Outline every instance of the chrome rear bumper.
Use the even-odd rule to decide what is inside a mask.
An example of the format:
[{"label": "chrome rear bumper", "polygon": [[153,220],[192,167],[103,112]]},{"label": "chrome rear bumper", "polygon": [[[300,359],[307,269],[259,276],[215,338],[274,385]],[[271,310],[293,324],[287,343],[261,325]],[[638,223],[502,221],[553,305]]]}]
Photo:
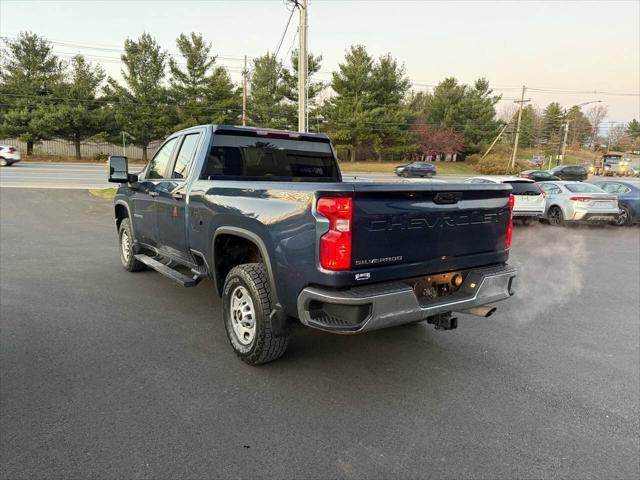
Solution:
[{"label": "chrome rear bumper", "polygon": [[517,273],[516,268],[506,265],[501,265],[470,270],[466,273],[463,285],[455,293],[428,301],[421,301],[416,295],[412,287],[406,283],[399,281],[356,287],[344,291],[318,287],[307,287],[299,295],[297,304],[300,321],[307,326],[336,333],[359,333],[419,321],[441,313],[462,311],[471,308],[485,305],[508,298],[513,295],[513,281]]}]

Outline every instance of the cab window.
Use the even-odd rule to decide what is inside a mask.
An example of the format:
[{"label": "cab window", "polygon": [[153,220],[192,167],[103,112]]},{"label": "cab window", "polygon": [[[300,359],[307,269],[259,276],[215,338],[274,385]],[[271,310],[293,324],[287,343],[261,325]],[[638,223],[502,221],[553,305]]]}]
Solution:
[{"label": "cab window", "polygon": [[196,133],[197,134],[191,134],[185,135],[178,153],[173,171],[172,178],[184,179],[188,176],[199,140],[200,134]]},{"label": "cab window", "polygon": [[172,156],[173,151],[177,142],[177,138],[172,138],[164,144],[152,159],[149,165],[146,177],[149,179],[159,179],[166,178],[167,169]]}]

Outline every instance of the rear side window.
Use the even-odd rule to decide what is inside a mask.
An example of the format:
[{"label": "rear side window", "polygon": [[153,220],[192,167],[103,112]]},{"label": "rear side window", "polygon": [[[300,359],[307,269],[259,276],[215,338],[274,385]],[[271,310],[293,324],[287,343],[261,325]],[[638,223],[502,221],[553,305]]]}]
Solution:
[{"label": "rear side window", "polygon": [[541,191],[539,187],[534,183],[528,182],[504,182],[512,186],[512,193],[515,195],[540,195]]},{"label": "rear side window", "polygon": [[189,173],[199,139],[200,134],[189,134],[185,136],[177,156],[172,177],[182,179],[187,177]]},{"label": "rear side window", "polygon": [[553,195],[556,194],[561,194],[562,192],[560,188],[556,185],[551,183],[545,183],[541,185],[541,187],[545,193]]},{"label": "rear side window", "polygon": [[331,146],[328,142],[320,142],[280,138],[243,136],[216,134],[210,148],[207,163],[200,178],[221,180],[247,179],[280,181],[284,180],[309,181],[339,181],[338,170]]},{"label": "rear side window", "polygon": [[567,168],[566,166],[564,171],[567,173],[575,173],[579,174],[586,173],[586,169],[584,167],[580,166],[568,166]]},{"label": "rear side window", "polygon": [[163,145],[150,162],[148,169],[147,178],[152,179],[160,179],[165,178],[169,163],[171,159],[174,148],[177,142],[177,138],[172,138]]},{"label": "rear side window", "polygon": [[602,193],[603,190],[596,186],[590,184],[582,183],[577,183],[573,184],[565,184],[565,186],[570,192],[575,193]]}]

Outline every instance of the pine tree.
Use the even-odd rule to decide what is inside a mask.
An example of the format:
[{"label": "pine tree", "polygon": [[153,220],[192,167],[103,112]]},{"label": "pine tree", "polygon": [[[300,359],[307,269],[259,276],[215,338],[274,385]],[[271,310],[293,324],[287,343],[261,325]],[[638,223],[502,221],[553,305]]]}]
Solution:
[{"label": "pine tree", "polygon": [[339,65],[337,72],[333,72],[331,86],[335,94],[325,105],[323,111],[332,133],[332,138],[336,145],[342,145],[349,149],[351,162],[355,161],[357,148],[366,141],[372,139],[371,123],[372,119],[371,108],[371,99],[373,60],[362,45],[351,46],[345,57],[345,61]]},{"label": "pine tree", "polygon": [[591,124],[586,116],[578,106],[574,106],[567,112],[566,117],[569,122],[568,140],[570,144],[583,144],[588,142],[592,129]]},{"label": "pine tree", "polygon": [[560,132],[565,116],[564,112],[559,103],[553,102],[548,105],[543,112],[543,138],[549,142],[550,140],[559,138]]},{"label": "pine tree", "polygon": [[288,87],[283,74],[284,67],[273,54],[268,53],[253,60],[253,70],[250,82],[250,92],[248,104],[248,115],[252,124],[259,127],[289,129],[293,128],[295,121],[296,113],[294,105],[285,103]]},{"label": "pine tree", "polygon": [[176,40],[177,47],[187,65],[183,69],[173,57],[169,61],[170,71],[172,76],[170,94],[177,105],[176,112],[178,123],[178,129],[206,123],[222,124],[227,123],[237,123],[241,108],[241,100],[240,91],[234,86],[228,73],[223,67],[215,65],[216,57],[211,54],[211,44],[206,43],[202,35],[192,33],[188,36],[182,33]]},{"label": "pine tree", "polygon": [[73,142],[75,147],[75,154],[77,159],[81,159],[80,146],[81,142],[105,130],[105,124],[103,104],[97,96],[100,87],[105,77],[104,70],[98,65],[94,67],[81,55],[76,55],[71,62],[71,71],[68,80],[63,81],[56,89],[56,97],[63,99],[55,105],[55,109],[53,113],[54,124],[51,128],[57,137],[65,138]]},{"label": "pine tree", "polygon": [[136,41],[127,38],[124,45],[125,52],[121,57],[124,67],[122,74],[125,82],[124,86],[119,84],[113,79],[109,79],[106,92],[112,102],[115,118],[119,128],[131,135],[133,144],[140,146],[143,152],[143,160],[147,161],[147,151],[149,143],[166,135],[175,124],[175,119],[172,115],[173,109],[169,107],[167,90],[163,85],[167,55],[149,34],[145,33]]},{"label": "pine tree", "polygon": [[410,110],[405,102],[410,85],[410,80],[406,77],[404,67],[399,65],[392,55],[388,54],[379,58],[373,67],[371,74],[371,89],[369,97],[371,108],[371,135],[378,160],[381,161],[383,153],[401,154],[416,150],[415,135],[408,127],[411,118]]},{"label": "pine tree", "polygon": [[640,137],[640,122],[634,118],[628,125],[627,128],[627,134],[634,139],[639,139]]},{"label": "pine tree", "polygon": [[34,144],[51,136],[54,124],[52,115],[54,110],[53,103],[57,101],[53,94],[63,75],[63,63],[54,55],[51,44],[43,38],[29,32],[23,32],[14,40],[6,40],[6,47],[2,53],[3,61],[0,70],[0,103],[4,104],[0,120],[0,133],[4,136],[16,136],[27,144],[27,155],[32,155]]}]

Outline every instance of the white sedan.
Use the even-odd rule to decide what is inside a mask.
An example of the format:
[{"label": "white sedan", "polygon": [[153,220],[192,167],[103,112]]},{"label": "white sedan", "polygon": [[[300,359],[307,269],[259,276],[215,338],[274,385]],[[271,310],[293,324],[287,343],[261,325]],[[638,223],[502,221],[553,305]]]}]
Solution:
[{"label": "white sedan", "polygon": [[15,147],[7,145],[0,145],[0,166],[4,167],[5,166],[9,166],[14,163],[21,161],[21,156],[19,152]]},{"label": "white sedan", "polygon": [[620,213],[617,197],[608,193],[596,186],[589,183],[562,181],[539,182],[547,197],[547,206],[544,217],[548,220],[549,224],[555,226],[561,226],[570,221],[580,222],[599,221],[614,222]]},{"label": "white sedan", "polygon": [[542,217],[545,211],[545,195],[537,183],[530,179],[515,177],[488,177],[474,177],[466,179],[464,183],[478,184],[485,183],[501,183],[511,185],[514,198],[513,217],[527,223],[533,222]]}]

